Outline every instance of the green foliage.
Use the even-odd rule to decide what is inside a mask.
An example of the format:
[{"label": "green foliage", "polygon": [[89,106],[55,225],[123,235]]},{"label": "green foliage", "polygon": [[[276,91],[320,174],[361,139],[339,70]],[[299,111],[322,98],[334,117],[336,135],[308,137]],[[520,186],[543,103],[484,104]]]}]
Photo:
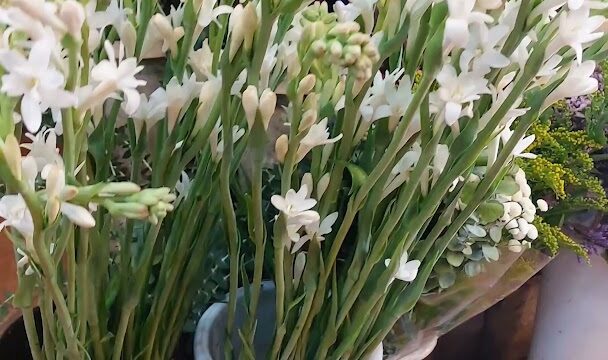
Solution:
[{"label": "green foliage", "polygon": [[[549,212],[537,214],[536,224],[539,234],[539,240],[536,244],[554,254],[561,248],[567,248],[582,256],[587,257],[584,248],[559,230],[568,215],[587,210],[608,211],[608,199],[591,154],[604,148],[607,143],[605,129],[608,122],[608,103],[603,90],[589,96],[591,103],[585,110],[583,119],[580,113],[574,114],[565,100],[560,101],[546,111],[530,129],[529,134],[535,134],[535,141],[527,150],[539,156],[534,159],[521,159],[518,164],[525,172],[535,197],[547,199],[551,205]],[[605,62],[602,67],[608,68]]]},{"label": "green foliage", "polygon": [[589,262],[588,252],[578,243],[561,231],[560,227],[551,225],[545,222],[542,217],[537,216],[533,223],[536,227],[539,235],[535,244],[540,244],[543,248],[547,249],[552,256],[557,254],[560,249],[566,249],[572,251]]}]

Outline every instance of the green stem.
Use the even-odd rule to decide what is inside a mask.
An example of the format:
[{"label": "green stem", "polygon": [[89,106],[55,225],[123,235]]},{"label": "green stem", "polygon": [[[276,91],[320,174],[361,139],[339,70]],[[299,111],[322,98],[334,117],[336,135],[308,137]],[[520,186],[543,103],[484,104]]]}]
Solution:
[{"label": "green stem", "polygon": [[34,318],[33,309],[30,307],[22,309],[22,314],[26,332],[31,353],[34,360],[43,360],[44,356],[41,351],[38,335]]}]

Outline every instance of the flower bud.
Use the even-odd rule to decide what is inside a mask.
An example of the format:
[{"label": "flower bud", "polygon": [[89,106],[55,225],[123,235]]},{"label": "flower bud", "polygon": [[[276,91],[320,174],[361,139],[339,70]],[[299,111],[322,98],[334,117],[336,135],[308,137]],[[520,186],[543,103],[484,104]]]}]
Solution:
[{"label": "flower bud", "polygon": [[137,41],[137,37],[136,30],[132,23],[128,21],[124,21],[119,31],[120,38],[123,43],[125,47],[125,53],[127,57],[134,57],[135,51]]},{"label": "flower bud", "polygon": [[313,190],[313,178],[311,173],[305,173],[302,178],[302,182],[301,180],[302,185],[306,185],[308,190],[309,194],[311,194]]},{"label": "flower bud", "polygon": [[276,157],[279,162],[279,163],[283,163],[285,161],[285,157],[287,153],[289,140],[287,135],[285,134],[284,134],[277,138],[275,145],[275,153]]},{"label": "flower bud", "polygon": [[299,125],[298,130],[301,132],[306,130],[316,123],[317,117],[318,119],[316,110],[312,109],[310,109],[305,112]]},{"label": "flower bud", "polygon": [[101,191],[100,190],[100,196],[104,196],[101,194],[112,195],[129,195],[137,193],[141,191],[140,186],[134,183],[130,182],[113,182],[115,183],[110,183],[104,186]]},{"label": "flower bud", "polygon": [[231,32],[231,40],[229,50],[229,59],[231,62],[242,44],[245,51],[251,49],[258,21],[257,13],[253,2],[250,2],[244,7],[240,4],[235,7],[230,17],[229,28]]},{"label": "flower bud", "polygon": [[21,164],[21,151],[17,140],[11,132],[6,138],[3,143],[0,138],[0,150],[13,176],[19,180],[21,180],[22,169]]},{"label": "flower bud", "polygon": [[85,12],[83,6],[75,0],[68,0],[62,3],[59,15],[61,19],[64,23],[67,29],[67,32],[73,37],[79,41],[81,37],[81,29],[83,24],[85,20]]},{"label": "flower bud", "polygon": [[327,44],[322,40],[316,40],[311,44],[310,48],[312,52],[315,56],[320,57],[324,55],[327,49]]},{"label": "flower bud", "polygon": [[328,187],[330,180],[330,175],[331,174],[327,173],[322,176],[317,185],[317,199],[320,200],[324,194]]},{"label": "flower bud", "polygon": [[308,74],[300,81],[298,87],[297,92],[298,96],[302,97],[302,96],[306,95],[312,91],[316,83],[316,78],[314,74]]},{"label": "flower bud", "polygon": [[258,92],[256,87],[252,85],[249,85],[246,90],[242,94],[242,103],[246,118],[250,129],[252,129],[255,122],[255,118],[257,113],[257,110],[259,105]]},{"label": "flower bud", "polygon": [[265,89],[260,97],[259,104],[259,109],[263,124],[265,130],[267,130],[271,119],[276,109],[277,97],[275,93],[269,89]]}]

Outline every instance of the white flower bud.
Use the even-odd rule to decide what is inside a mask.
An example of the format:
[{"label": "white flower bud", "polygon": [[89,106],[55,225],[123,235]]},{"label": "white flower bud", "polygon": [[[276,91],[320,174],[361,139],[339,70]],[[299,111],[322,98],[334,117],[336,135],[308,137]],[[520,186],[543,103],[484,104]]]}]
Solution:
[{"label": "white flower bud", "polygon": [[529,229],[529,224],[525,219],[521,218],[520,217],[517,221],[518,223],[518,227],[521,232],[527,234],[527,233]]},{"label": "white flower bud", "polygon": [[314,74],[308,74],[300,81],[298,87],[297,92],[298,96],[302,97],[302,96],[306,95],[312,91],[316,83],[316,78]]},{"label": "white flower bud", "polygon": [[134,57],[137,40],[136,30],[132,23],[126,20],[121,26],[119,33],[121,40],[125,47],[125,53],[127,57]]},{"label": "white flower bud", "polygon": [[249,85],[246,90],[242,94],[242,103],[246,118],[250,129],[252,129],[255,122],[257,111],[259,104],[258,92],[256,87],[252,85]]},{"label": "white flower bud", "polygon": [[301,184],[304,185],[306,185],[308,190],[310,194],[312,194],[313,188],[313,178],[311,173],[305,173],[302,178]]},{"label": "white flower bud", "polygon": [[517,228],[518,226],[518,224],[516,220],[514,219],[510,221],[505,225],[505,227],[507,230],[511,230]]},{"label": "white flower bud", "polygon": [[21,151],[19,147],[19,144],[15,136],[11,132],[6,138],[4,142],[0,138],[0,150],[2,153],[13,176],[19,180],[21,180],[22,169],[21,162]]},{"label": "white flower bud", "polygon": [[271,119],[276,109],[277,97],[275,93],[269,89],[265,89],[262,93],[260,97],[259,104],[259,109],[263,124],[265,130],[267,130]]},{"label": "white flower bud", "polygon": [[322,176],[317,185],[317,199],[319,199],[320,200],[327,189],[328,186],[330,181],[330,175],[331,174],[327,173]]},{"label": "white flower bud", "polygon": [[549,210],[548,203],[543,199],[538,199],[537,202],[538,208],[541,212],[545,212]]},{"label": "white flower bud", "polygon": [[283,163],[288,150],[288,146],[289,140],[287,135],[285,134],[284,134],[277,138],[275,145],[275,153],[277,160],[281,163]]},{"label": "white flower bud", "polygon": [[67,32],[73,37],[79,41],[81,37],[81,29],[83,24],[85,20],[85,12],[83,6],[78,2],[74,0],[67,0],[61,4],[61,8],[59,14],[61,19],[64,23],[67,29]]},{"label": "white flower bud", "polygon": [[298,129],[301,132],[306,130],[316,123],[317,118],[317,114],[316,110],[312,109],[308,110],[304,113]]},{"label": "white flower bud", "polygon": [[256,27],[257,29],[258,18],[254,3],[250,2],[244,7],[240,4],[236,6],[230,16],[229,29],[231,32],[231,37],[229,51],[229,59],[231,62],[242,44],[244,51],[250,50],[252,46]]},{"label": "white flower bud", "polygon": [[528,231],[527,236],[529,239],[534,240],[538,238],[538,230],[535,225],[530,224]]}]

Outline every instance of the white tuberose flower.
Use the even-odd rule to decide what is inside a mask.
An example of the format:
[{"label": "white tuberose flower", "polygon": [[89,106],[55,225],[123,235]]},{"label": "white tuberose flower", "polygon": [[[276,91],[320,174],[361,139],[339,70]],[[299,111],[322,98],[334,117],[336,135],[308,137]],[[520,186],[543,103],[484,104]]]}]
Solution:
[{"label": "white tuberose flower", "polygon": [[[398,279],[402,281],[409,282],[413,281],[416,277],[418,272],[419,267],[422,263],[418,260],[414,260],[408,261],[408,256],[407,252],[404,252],[401,257],[399,261],[399,265],[391,281],[391,283],[394,279]],[[385,259],[385,266],[389,267],[391,260],[389,259]]]},{"label": "white tuberose flower", "polygon": [[233,9],[227,5],[222,5],[215,7],[217,0],[202,0],[200,7],[198,21],[197,21],[199,26],[204,29],[212,23],[210,22],[217,22],[218,17],[223,14],[227,14],[231,13]]},{"label": "white tuberose flower", "polygon": [[45,166],[41,174],[42,178],[46,180],[46,188],[47,200],[46,213],[50,220],[54,221],[60,212],[76,225],[86,228],[90,228],[95,226],[95,221],[89,211],[83,207],[67,202],[75,196],[77,191],[72,187],[66,185],[65,180],[65,173],[63,167],[55,164]]},{"label": "white tuberose flower", "polygon": [[301,161],[306,155],[310,150],[317,146],[334,143],[342,138],[342,134],[340,134],[334,138],[330,140],[330,135],[327,126],[328,119],[324,118],[321,122],[312,126],[306,136],[301,140],[300,145],[297,152],[297,161]]},{"label": "white tuberose flower", "polygon": [[103,103],[107,98],[115,96],[117,92],[122,92],[126,100],[123,109],[129,115],[133,114],[139,106],[140,102],[140,97],[136,88],[145,85],[147,81],[135,79],[135,75],[141,71],[143,66],[137,66],[137,59],[133,57],[124,59],[124,47],[121,42],[119,46],[118,58],[111,43],[106,40],[104,47],[109,59],[100,61],[91,71],[91,78],[99,83],[88,97],[84,101],[79,107],[83,110],[87,110]]},{"label": "white tuberose flower", "polygon": [[13,228],[26,238],[30,238],[33,236],[34,226],[31,214],[23,198],[20,194],[15,195],[6,195],[0,198],[0,218],[5,219],[0,222],[0,231],[9,226]]},{"label": "white tuberose flower", "polygon": [[149,100],[145,94],[140,94],[140,104],[138,109],[132,116],[135,128],[136,138],[138,138],[145,124],[147,130],[151,129],[158,121],[165,117],[167,109],[167,94],[163,87],[157,89],[151,94]]},{"label": "white tuberose flower", "polygon": [[30,132],[35,133],[40,127],[43,113],[50,107],[57,108],[63,108],[75,105],[77,100],[75,95],[64,90],[64,75],[50,66],[50,60],[53,44],[53,37],[47,37],[33,44],[28,59],[19,53],[11,50],[0,50],[0,63],[8,74],[2,75],[2,84],[1,91],[10,96],[23,96],[21,100],[21,114],[24,124]]},{"label": "white tuberose flower", "polygon": [[307,225],[319,220],[319,215],[316,211],[310,210],[316,205],[317,201],[314,199],[308,198],[308,187],[304,183],[297,192],[292,189],[288,190],[285,197],[278,195],[273,195],[271,198],[271,202],[275,208],[282,212],[287,218],[289,224]]},{"label": "white tuberose flower", "polygon": [[568,97],[572,97],[589,94],[598,90],[598,80],[592,77],[592,75],[595,70],[596,65],[594,61],[588,60],[579,65],[575,63],[572,65],[564,81],[554,89],[544,101],[543,108],[547,107],[561,99]]},{"label": "white tuberose flower", "polygon": [[450,126],[455,123],[462,115],[463,109],[463,105],[467,105],[480,98],[480,94],[487,94],[492,93],[487,86],[487,80],[480,74],[476,72],[462,72],[457,75],[455,69],[451,64],[446,64],[437,76],[437,81],[441,87],[436,92],[432,94],[431,102],[437,111],[444,110],[446,124]]},{"label": "white tuberose flower", "polygon": [[564,46],[569,46],[575,51],[578,64],[583,62],[582,53],[585,46],[602,37],[604,33],[599,30],[606,18],[600,15],[593,16],[589,16],[589,8],[582,8],[580,9],[561,13],[559,20],[559,25],[557,37],[549,46],[548,53],[552,54],[558,51]]},{"label": "white tuberose flower", "polygon": [[378,0],[352,0],[346,5],[341,1],[337,1],[334,6],[335,12],[341,22],[346,22],[355,21],[360,16],[362,17],[366,33],[370,33],[373,29],[374,25],[374,19],[375,5]]},{"label": "white tuberose flower", "polygon": [[331,233],[332,227],[336,221],[338,217],[338,212],[334,212],[323,219],[321,222],[317,221],[314,222],[305,226],[306,235],[300,238],[293,246],[290,253],[294,253],[302,247],[306,242],[315,238],[320,242],[324,240],[326,235]]},{"label": "white tuberose flower", "polygon": [[474,23],[489,23],[493,21],[493,18],[489,15],[478,11],[474,11],[476,0],[447,0],[447,3],[449,11],[449,16],[446,21],[445,26],[445,37],[444,41],[445,45],[449,47],[451,46],[459,48],[465,47],[469,40],[469,24]]}]

